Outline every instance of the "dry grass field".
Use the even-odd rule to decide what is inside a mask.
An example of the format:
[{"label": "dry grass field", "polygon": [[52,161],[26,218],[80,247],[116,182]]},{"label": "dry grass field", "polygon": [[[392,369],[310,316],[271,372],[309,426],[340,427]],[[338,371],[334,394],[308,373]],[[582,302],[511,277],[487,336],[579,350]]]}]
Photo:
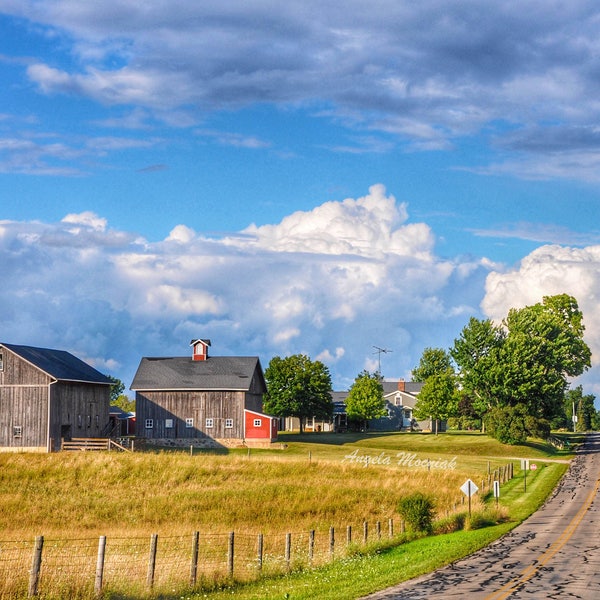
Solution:
[{"label": "dry grass field", "polygon": [[[96,550],[99,536],[107,536],[107,576],[109,590],[137,589],[135,597],[147,597],[146,574],[149,539],[158,534],[160,566],[155,589],[184,589],[189,570],[189,551],[193,532],[201,532],[203,585],[226,577],[227,535],[236,532],[236,579],[256,579],[256,535],[264,534],[266,556],[261,575],[307,566],[308,532],[316,531],[317,545],[314,565],[331,561],[327,535],[336,530],[336,557],[350,548],[346,535],[351,527],[358,542],[368,523],[370,544],[388,537],[388,527],[393,521],[396,535],[399,531],[398,499],[417,491],[433,496],[442,533],[444,519],[450,523],[454,515],[466,513],[465,498],[459,488],[469,477],[480,486],[499,474],[499,469],[525,455],[540,462],[539,478],[544,460],[560,458],[560,453],[541,443],[520,447],[506,447],[480,434],[447,434],[438,436],[417,434],[282,435],[281,443],[272,449],[211,452],[171,450],[128,453],[114,452],[66,452],[54,454],[0,454],[0,558],[15,557],[13,567],[0,561],[0,574],[5,566],[22,574],[0,594],[0,598],[20,598],[27,585],[33,539],[43,534],[45,540],[42,576],[43,598],[92,598]],[[473,513],[485,513],[483,494],[472,499]],[[286,535],[292,539],[291,560],[283,558]],[[499,515],[505,520],[508,511],[501,507]]]}]

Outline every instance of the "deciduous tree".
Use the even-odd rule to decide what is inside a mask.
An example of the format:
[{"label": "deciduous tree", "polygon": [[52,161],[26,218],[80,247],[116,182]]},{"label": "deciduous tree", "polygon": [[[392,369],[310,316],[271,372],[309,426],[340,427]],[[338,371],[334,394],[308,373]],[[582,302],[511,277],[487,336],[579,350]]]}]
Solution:
[{"label": "deciduous tree", "polygon": [[363,371],[356,377],[354,382],[350,389],[346,402],[346,412],[349,419],[363,421],[366,429],[369,420],[382,417],[387,414],[381,381],[379,373],[370,374],[368,371]]},{"label": "deciduous tree", "polygon": [[331,395],[331,378],[328,368],[321,361],[312,361],[307,355],[297,354],[282,358],[278,356],[272,358],[265,372],[265,378],[267,385],[267,392],[264,397],[263,409],[266,413],[280,417],[297,417],[300,422],[300,432],[303,432],[306,418],[316,417],[322,419],[330,418],[333,414],[333,403]]},{"label": "deciduous tree", "polygon": [[419,420],[431,418],[434,431],[437,436],[438,430],[438,424],[439,420],[445,420],[456,414],[457,404],[457,398],[454,373],[451,368],[447,368],[444,372],[432,374],[428,377],[419,393],[418,398],[413,411],[413,417]]}]

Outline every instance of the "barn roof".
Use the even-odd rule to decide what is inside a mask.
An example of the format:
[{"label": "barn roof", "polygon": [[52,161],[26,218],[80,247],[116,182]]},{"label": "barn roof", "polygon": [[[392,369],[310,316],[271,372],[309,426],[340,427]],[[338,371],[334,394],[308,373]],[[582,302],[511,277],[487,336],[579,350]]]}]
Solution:
[{"label": "barn roof", "polygon": [[131,390],[219,390],[248,391],[257,370],[264,386],[264,378],[258,357],[212,357],[202,361],[196,361],[189,357],[143,357],[141,361],[131,386]]},{"label": "barn roof", "polygon": [[110,379],[83,361],[66,351],[28,346],[2,343],[2,346],[57,380],[90,383],[105,384],[109,385],[113,383]]}]

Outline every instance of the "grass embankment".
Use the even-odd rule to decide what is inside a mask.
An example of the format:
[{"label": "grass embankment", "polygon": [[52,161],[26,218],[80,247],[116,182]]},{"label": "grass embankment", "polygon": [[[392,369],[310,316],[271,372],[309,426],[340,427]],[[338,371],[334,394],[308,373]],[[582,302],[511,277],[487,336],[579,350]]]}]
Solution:
[{"label": "grass embankment", "polygon": [[[41,534],[58,538],[105,536],[148,536],[152,533],[180,534],[235,531],[271,534],[358,526],[364,521],[400,521],[395,509],[400,496],[419,490],[434,494],[440,516],[462,511],[460,486],[468,477],[478,484],[493,470],[522,455],[539,461],[540,468],[528,476],[527,494],[523,494],[520,470],[515,468],[516,478],[502,485],[501,511],[508,514],[510,522],[486,528],[431,537],[376,552],[355,551],[352,556],[325,567],[200,595],[190,597],[284,598],[352,598],[423,573],[465,555],[495,539],[535,510],[551,491],[567,466],[542,460],[569,456],[539,443],[521,447],[504,446],[479,434],[447,434],[438,436],[417,434],[282,435],[283,449],[188,454],[183,452],[26,455],[0,454],[0,540],[26,540]],[[481,499],[473,501],[473,510],[482,510]],[[179,591],[165,597],[182,598]]]}]

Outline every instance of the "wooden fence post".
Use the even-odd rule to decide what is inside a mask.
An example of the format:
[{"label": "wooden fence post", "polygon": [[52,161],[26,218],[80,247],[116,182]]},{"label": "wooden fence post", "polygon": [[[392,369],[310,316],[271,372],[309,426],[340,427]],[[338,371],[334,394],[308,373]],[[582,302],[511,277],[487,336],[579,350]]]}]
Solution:
[{"label": "wooden fence post", "polygon": [[99,540],[97,558],[94,591],[97,596],[101,595],[103,583],[104,562],[105,556],[106,536],[100,536]]},{"label": "wooden fence post", "polygon": [[381,540],[381,523],[382,522],[378,521],[376,523],[376,536],[378,541]]},{"label": "wooden fence post", "polygon": [[315,530],[310,530],[309,535],[309,543],[308,556],[309,566],[312,566],[313,559],[314,557],[315,535]]},{"label": "wooden fence post", "polygon": [[389,538],[393,538],[393,520],[394,519],[390,518],[388,520],[388,530]]},{"label": "wooden fence post", "polygon": [[262,570],[263,562],[263,553],[264,541],[263,534],[259,532],[258,536],[257,553],[257,560],[258,570],[260,571]]},{"label": "wooden fence post", "polygon": [[148,563],[147,576],[147,587],[151,590],[154,584],[155,571],[157,548],[158,534],[152,534],[151,539],[150,551]]},{"label": "wooden fence post", "polygon": [[42,559],[42,553],[44,540],[43,536],[37,536],[35,540],[29,584],[28,595],[30,597],[37,596]]},{"label": "wooden fence post", "polygon": [[197,582],[197,572],[199,552],[199,533],[197,530],[193,535],[192,544],[192,548],[190,570],[190,585],[195,586]]},{"label": "wooden fence post", "polygon": [[286,570],[288,571],[290,570],[291,562],[291,533],[287,533],[286,535],[285,548],[285,554]]},{"label": "wooden fence post", "polygon": [[335,532],[334,527],[330,527],[329,536],[329,550],[330,558],[332,561],[334,557],[335,547]]},{"label": "wooden fence post", "polygon": [[349,525],[347,527],[347,545],[349,546],[352,542],[352,527],[353,526]]},{"label": "wooden fence post", "polygon": [[228,545],[228,573],[229,577],[233,577],[234,569],[234,540],[235,536],[234,532],[230,532],[229,536]]},{"label": "wooden fence post", "polygon": [[366,544],[368,540],[368,523],[369,522],[365,521],[363,523],[363,543]]}]

